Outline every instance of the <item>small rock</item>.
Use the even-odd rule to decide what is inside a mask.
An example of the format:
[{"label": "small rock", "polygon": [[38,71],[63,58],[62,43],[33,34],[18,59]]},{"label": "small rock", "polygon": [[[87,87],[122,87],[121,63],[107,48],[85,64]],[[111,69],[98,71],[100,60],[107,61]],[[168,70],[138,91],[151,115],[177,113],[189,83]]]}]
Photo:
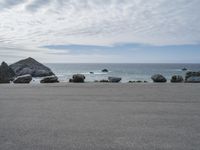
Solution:
[{"label": "small rock", "polygon": [[191,72],[187,72],[185,76],[185,80],[187,83],[187,79],[190,77],[200,77],[200,71],[198,72],[193,72],[189,71]]},{"label": "small rock", "polygon": [[102,72],[108,72],[108,69],[103,69]]},{"label": "small rock", "polygon": [[69,82],[79,83],[83,83],[85,79],[85,76],[82,74],[77,74],[73,75],[72,79],[69,80]]},{"label": "small rock", "polygon": [[179,83],[184,81],[182,80],[184,80],[182,76],[178,75],[174,75],[173,77],[172,75],[171,82],[174,83]]},{"label": "small rock", "polygon": [[189,69],[185,68],[182,68],[182,71],[187,71]]},{"label": "small rock", "polygon": [[18,77],[14,79],[13,83],[23,83],[27,84],[31,82],[32,78],[33,77],[29,74],[25,75],[19,76]]},{"label": "small rock", "polygon": [[118,77],[108,77],[108,81],[111,82],[116,83],[120,82],[122,78]]},{"label": "small rock", "polygon": [[73,81],[73,79],[69,79],[69,82],[72,83]]},{"label": "small rock", "polygon": [[200,83],[200,76],[192,76],[188,78],[187,78],[186,82],[189,83]]},{"label": "small rock", "polygon": [[45,77],[39,82],[42,83],[58,83],[59,81],[58,82],[58,77],[56,76],[47,76],[49,77]]},{"label": "small rock", "polygon": [[109,81],[104,79],[102,80],[101,80],[98,82],[104,83],[108,83]]},{"label": "small rock", "polygon": [[151,78],[153,81],[154,82],[167,82],[167,80],[163,75],[159,74],[156,74],[151,77]]}]

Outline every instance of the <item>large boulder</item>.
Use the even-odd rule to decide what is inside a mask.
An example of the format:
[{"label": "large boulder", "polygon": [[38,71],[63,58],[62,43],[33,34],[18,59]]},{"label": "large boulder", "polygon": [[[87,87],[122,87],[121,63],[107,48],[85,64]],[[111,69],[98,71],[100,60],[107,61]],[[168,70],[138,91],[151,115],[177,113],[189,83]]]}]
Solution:
[{"label": "large boulder", "polygon": [[171,82],[174,83],[179,83],[184,81],[183,77],[179,75],[174,75],[173,77],[172,75]]},{"label": "large boulder", "polygon": [[69,80],[69,82],[79,83],[83,83],[85,79],[85,76],[82,74],[77,74],[73,75],[72,79]]},{"label": "large boulder", "polygon": [[121,81],[122,78],[118,77],[108,77],[108,81],[113,83],[117,83]]},{"label": "large boulder", "polygon": [[47,76],[49,77],[45,77],[39,82],[42,83],[58,83],[59,81],[58,82],[58,77],[56,76]]},{"label": "large boulder", "polygon": [[26,84],[30,83],[32,80],[32,76],[29,74],[25,75],[19,76],[18,77],[14,79],[13,83],[17,83]]},{"label": "large boulder", "polygon": [[153,81],[154,82],[167,82],[167,80],[163,75],[159,74],[156,74],[151,77],[151,78]]},{"label": "large boulder", "polygon": [[10,83],[10,81],[14,79],[15,75],[14,71],[6,64],[8,63],[2,62],[1,66],[0,67],[0,83]]},{"label": "large boulder", "polygon": [[192,72],[190,71],[186,73],[185,78],[186,83],[188,79],[188,78],[193,77],[200,77],[200,71],[198,72]]},{"label": "large boulder", "polygon": [[19,61],[9,66],[14,70],[14,71],[17,76],[19,76],[29,74],[33,77],[40,77],[51,76],[55,74],[50,70],[52,69],[50,69],[44,65],[38,62],[32,58],[29,57],[29,58],[22,60]]}]

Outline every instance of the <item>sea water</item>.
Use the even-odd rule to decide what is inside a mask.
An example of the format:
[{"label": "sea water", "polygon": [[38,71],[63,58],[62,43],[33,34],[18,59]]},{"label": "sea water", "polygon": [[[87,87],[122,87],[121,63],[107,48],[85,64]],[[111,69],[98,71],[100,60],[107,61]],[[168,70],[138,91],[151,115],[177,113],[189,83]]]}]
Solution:
[{"label": "sea water", "polygon": [[[48,66],[54,72],[61,82],[68,82],[72,75],[77,73],[84,74],[86,77],[86,82],[92,82],[96,80],[99,80],[106,79],[110,76],[119,77],[123,78],[121,82],[135,81],[139,81],[138,80],[151,82],[151,76],[158,73],[164,75],[168,80],[169,81],[172,75],[180,75],[185,76],[186,71],[181,70],[186,67],[189,71],[200,71],[200,64],[123,64],[88,64],[84,63],[78,64],[67,64],[69,63],[63,64],[50,63],[44,65]],[[107,69],[110,71],[106,73],[102,72],[102,69]]]}]

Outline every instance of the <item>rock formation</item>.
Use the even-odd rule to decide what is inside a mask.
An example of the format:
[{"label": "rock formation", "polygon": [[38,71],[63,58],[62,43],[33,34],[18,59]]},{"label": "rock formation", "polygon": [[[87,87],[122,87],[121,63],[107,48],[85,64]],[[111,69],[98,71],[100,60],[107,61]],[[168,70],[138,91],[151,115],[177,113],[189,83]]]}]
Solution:
[{"label": "rock formation", "polygon": [[6,64],[8,63],[2,62],[1,66],[0,67],[0,83],[10,83],[10,81],[14,79],[15,74],[13,70]]},{"label": "rock formation", "polygon": [[55,74],[49,69],[49,68],[42,64],[38,62],[32,58],[29,57],[29,58],[22,60],[19,61],[9,66],[13,69],[13,70],[17,76],[19,76],[29,74],[33,77],[38,77],[51,76]]}]

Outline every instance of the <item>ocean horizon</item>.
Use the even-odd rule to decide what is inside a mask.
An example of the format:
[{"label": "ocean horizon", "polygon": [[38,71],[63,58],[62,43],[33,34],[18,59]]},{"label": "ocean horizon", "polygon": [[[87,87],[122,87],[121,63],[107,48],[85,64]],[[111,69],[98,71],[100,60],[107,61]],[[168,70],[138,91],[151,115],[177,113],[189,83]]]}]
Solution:
[{"label": "ocean horizon", "polygon": [[[168,82],[171,78],[171,76],[176,75],[181,75],[184,77],[186,72],[189,71],[199,71],[200,69],[200,63],[147,63],[94,63],[45,63],[45,65],[49,67],[55,74],[59,79],[62,82],[68,82],[70,78],[71,78],[73,74],[84,74],[86,77],[86,82],[93,82],[96,80],[101,80],[106,79],[111,76],[116,77],[121,77],[123,83],[130,81],[145,81],[152,82],[151,77],[152,75],[157,74],[161,74],[167,78]],[[102,72],[102,69],[108,69],[108,72]],[[182,68],[187,68],[187,71],[183,71]]]}]

